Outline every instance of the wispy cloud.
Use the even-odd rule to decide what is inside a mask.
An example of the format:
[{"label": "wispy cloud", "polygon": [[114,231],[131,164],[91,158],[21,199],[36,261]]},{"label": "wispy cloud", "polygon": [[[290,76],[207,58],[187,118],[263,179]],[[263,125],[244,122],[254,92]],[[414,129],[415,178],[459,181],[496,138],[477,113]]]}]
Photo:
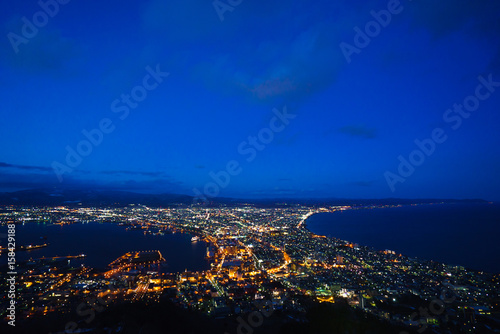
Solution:
[{"label": "wispy cloud", "polygon": [[356,181],[348,183],[350,185],[362,187],[369,187],[373,186],[376,181]]},{"label": "wispy cloud", "polygon": [[138,171],[118,170],[113,170],[109,171],[102,171],[101,174],[110,175],[136,175],[140,176],[157,177],[167,176],[165,172],[159,171],[161,172],[156,172]]},{"label": "wispy cloud", "polygon": [[[106,171],[97,172],[97,174],[110,175],[131,175],[153,177],[167,177],[168,175],[163,171],[158,171],[154,172],[148,171],[141,171],[119,170],[110,170]],[[7,168],[28,171],[53,172],[53,170],[51,167],[39,166],[34,166],[13,164],[2,162],[0,162],[0,168]],[[84,170],[76,170],[77,173],[86,174],[92,173]]]},{"label": "wispy cloud", "polygon": [[485,36],[497,36],[496,31],[493,27],[499,27],[498,14],[500,11],[500,3],[497,1],[483,1],[479,2],[475,1],[459,0],[443,0],[438,2],[431,0],[423,0],[410,7],[413,9],[413,24],[426,27],[433,35],[437,39],[456,31],[464,29],[471,33],[476,34],[482,38]]},{"label": "wispy cloud", "polygon": [[[57,76],[67,74],[74,70],[70,68],[75,59],[81,57],[82,51],[76,41],[66,37],[62,36],[60,32],[49,27],[44,27],[44,29],[39,29],[37,35],[28,42],[19,46],[19,52],[15,53],[11,47],[10,43],[0,44],[0,58],[3,58],[13,69],[21,69],[26,72],[35,74],[42,73]],[[9,32],[20,32],[23,24],[19,16],[14,16],[5,22],[3,31],[5,36]]]},{"label": "wispy cloud", "polygon": [[345,134],[356,137],[360,137],[364,138],[371,139],[375,138],[377,135],[377,130],[373,128],[369,128],[363,125],[349,125],[351,126],[346,126],[339,128],[338,132]]},{"label": "wispy cloud", "polygon": [[8,173],[0,173],[0,192],[21,190],[28,189],[83,189],[106,190],[136,191],[140,192],[163,193],[186,193],[188,192],[180,181],[159,177],[148,176],[146,179],[142,176],[136,177],[121,177],[110,179],[104,178],[94,174],[84,177],[79,177],[73,174],[65,179],[61,184],[52,173],[37,173],[33,172],[17,173]]},{"label": "wispy cloud", "polygon": [[0,191],[12,191],[26,189],[37,189],[41,188],[62,189],[68,188],[75,189],[88,189],[92,188],[96,189],[140,191],[164,192],[181,193],[186,190],[183,188],[183,183],[170,177],[165,171],[147,171],[113,170],[94,172],[83,170],[76,170],[72,175],[65,178],[64,183],[59,183],[51,167],[20,165],[0,162]]},{"label": "wispy cloud", "polygon": [[52,168],[48,167],[39,166],[19,165],[6,163],[4,162],[0,162],[0,168],[11,168],[15,169],[28,170],[47,171],[52,171]]}]

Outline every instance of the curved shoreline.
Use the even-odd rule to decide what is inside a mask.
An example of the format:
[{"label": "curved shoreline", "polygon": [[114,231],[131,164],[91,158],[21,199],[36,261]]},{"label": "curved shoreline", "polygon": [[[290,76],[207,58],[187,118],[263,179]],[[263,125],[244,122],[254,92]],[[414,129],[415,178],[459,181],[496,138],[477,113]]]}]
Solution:
[{"label": "curved shoreline", "polygon": [[[369,208],[362,207],[358,208],[353,208],[341,210],[327,211],[319,211],[315,212],[305,219],[302,223],[302,228],[306,229],[308,231],[313,234],[325,237],[329,237],[327,235],[319,234],[314,232],[310,229],[310,225],[308,223],[309,220],[313,217],[324,214],[333,214],[339,212],[350,211],[367,209]],[[337,239],[341,240],[340,238],[336,237],[331,237]]]},{"label": "curved shoreline", "polygon": [[[410,257],[425,260],[431,260],[450,265],[458,265],[475,270],[496,273],[500,273],[500,267],[490,259],[486,258],[478,261],[482,254],[475,250],[466,253],[460,244],[466,244],[473,248],[479,243],[473,241],[478,238],[490,241],[487,248],[491,252],[496,252],[498,248],[488,231],[497,231],[500,227],[494,224],[494,220],[500,216],[500,206],[487,203],[464,203],[449,203],[429,204],[425,203],[421,205],[403,205],[393,210],[377,210],[370,212],[364,210],[346,215],[329,216],[325,215],[317,217],[317,221],[313,223],[308,219],[320,213],[335,213],[318,211],[307,219],[301,227],[313,234],[357,244],[378,250],[390,249]],[[476,260],[466,259],[471,254]],[[443,253],[445,247],[448,251]]]},{"label": "curved shoreline", "polygon": [[[321,235],[314,232],[307,228],[307,221],[311,218],[320,214],[332,214],[336,212],[364,210],[373,209],[390,209],[410,207],[415,207],[433,205],[455,204],[457,203],[448,203],[445,202],[441,203],[426,203],[408,204],[404,204],[386,205],[381,207],[375,206],[363,206],[359,207],[343,206],[345,207],[349,207],[349,209],[329,211],[322,211],[316,212],[312,214],[306,219],[302,222],[303,228],[307,229],[310,232],[317,235]],[[326,237],[328,236],[322,235]]]},{"label": "curved shoreline", "polygon": [[[318,234],[312,231],[311,232],[310,226],[308,223],[308,222],[311,218],[320,214],[331,214],[335,212],[335,211],[333,212],[317,212],[313,213],[313,214],[303,221],[302,226],[302,228],[306,229],[309,232],[316,235],[320,235],[322,234]],[[324,236],[323,234],[322,236]]]}]

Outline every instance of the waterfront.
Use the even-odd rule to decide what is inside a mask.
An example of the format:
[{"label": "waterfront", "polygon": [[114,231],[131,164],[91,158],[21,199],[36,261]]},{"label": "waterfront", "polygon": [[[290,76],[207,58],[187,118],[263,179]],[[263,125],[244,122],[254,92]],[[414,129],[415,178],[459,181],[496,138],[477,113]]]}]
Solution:
[{"label": "waterfront", "polygon": [[442,204],[407,206],[399,207],[337,211],[332,213],[321,213],[314,215],[307,220],[307,228],[314,233],[338,238],[364,245],[380,250],[390,249],[408,256],[429,259],[450,264],[460,265],[473,269],[500,273],[500,265],[498,257],[500,253],[500,245],[497,240],[500,230],[500,204],[475,203],[473,204]]},{"label": "waterfront", "polygon": [[[51,250],[47,256],[88,253],[87,266],[80,266],[73,257],[69,266],[63,261],[17,262],[15,282],[21,282],[15,292],[17,307],[16,322],[29,324],[32,319],[45,319],[75,312],[85,300],[100,298],[112,308],[131,302],[142,302],[153,305],[165,299],[187,310],[198,311],[216,318],[225,318],[254,311],[257,304],[264,300],[269,310],[284,310],[299,323],[308,320],[307,312],[320,303],[340,304],[359,310],[360,320],[365,312],[382,321],[390,320],[399,329],[414,327],[414,309],[427,305],[451,285],[456,301],[447,306],[454,312],[445,314],[435,313],[429,320],[440,328],[442,333],[457,333],[470,327],[500,329],[489,317],[500,315],[498,302],[500,275],[473,271],[461,267],[417,259],[340,240],[318,236],[305,228],[303,222],[316,212],[352,211],[350,206],[310,206],[293,204],[264,208],[246,204],[210,207],[181,205],[165,208],[154,208],[143,205],[120,207],[21,207],[5,206],[0,212],[0,221],[3,226],[15,229],[16,242],[26,244],[41,240],[52,245],[32,251],[15,252],[21,257],[29,254],[38,257]],[[211,243],[209,254],[211,266],[203,260],[206,247],[200,242],[190,242],[193,236]],[[48,319],[51,327],[42,332],[60,331],[65,322],[55,323]],[[201,271],[189,263],[199,260],[210,268]],[[430,235],[440,232],[428,218],[427,225]],[[386,209],[352,210],[376,215]],[[98,269],[118,258],[109,269]],[[159,231],[188,233],[159,235]],[[467,216],[459,209],[451,208],[463,218]],[[477,307],[476,317],[470,317],[469,311]],[[167,269],[160,265],[164,258],[170,265]],[[411,211],[406,213],[418,218],[411,208],[400,208]],[[7,310],[7,300],[0,304],[0,308]],[[175,260],[185,263],[175,267]],[[476,211],[473,221],[480,219]],[[481,224],[469,222],[474,228]],[[452,227],[461,226],[457,220]],[[91,332],[96,324],[89,324]],[[427,226],[421,222],[419,228]]]},{"label": "waterfront", "polygon": [[[80,223],[61,225],[56,225],[48,223],[28,223],[16,225],[17,245],[40,244],[49,243],[48,247],[27,251],[16,252],[17,261],[23,261],[34,258],[75,255],[83,253],[87,255],[84,260],[71,260],[77,263],[84,263],[88,266],[95,268],[103,269],[110,263],[127,252],[132,251],[159,250],[166,259],[166,271],[171,272],[180,272],[187,269],[195,271],[209,269],[209,263],[205,258],[207,243],[201,241],[191,242],[191,235],[182,233],[158,235],[146,234],[141,230],[126,230],[126,226],[120,226],[115,223]],[[6,253],[1,255],[2,259],[6,257]],[[42,239],[45,235],[48,239]]]}]

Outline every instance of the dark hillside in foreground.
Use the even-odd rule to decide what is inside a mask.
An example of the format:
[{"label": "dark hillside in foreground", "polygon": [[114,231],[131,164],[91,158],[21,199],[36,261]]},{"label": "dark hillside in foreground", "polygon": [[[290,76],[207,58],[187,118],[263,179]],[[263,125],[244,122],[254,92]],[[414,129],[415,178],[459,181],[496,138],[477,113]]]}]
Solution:
[{"label": "dark hillside in foreground", "polygon": [[[409,333],[416,333],[402,327],[383,322],[362,312],[351,309],[348,305],[343,303],[331,304],[324,304],[312,303],[303,320],[299,322],[291,319],[288,315],[280,311],[276,311],[268,317],[260,315],[260,324],[257,315],[252,323],[251,314],[216,319],[202,314],[196,311],[188,310],[178,307],[167,300],[158,304],[147,305],[142,303],[124,304],[112,306],[102,312],[97,314],[94,320],[87,323],[74,312],[64,315],[52,314],[39,318],[16,324],[15,329],[3,323],[0,327],[2,333],[42,333],[63,334],[66,323],[80,320],[77,327],[82,333],[109,334],[113,333],[130,334],[190,333],[219,334],[276,334],[280,333],[295,334],[349,333],[354,334],[398,334],[405,330]],[[255,326],[248,325],[250,323],[259,324]]]}]

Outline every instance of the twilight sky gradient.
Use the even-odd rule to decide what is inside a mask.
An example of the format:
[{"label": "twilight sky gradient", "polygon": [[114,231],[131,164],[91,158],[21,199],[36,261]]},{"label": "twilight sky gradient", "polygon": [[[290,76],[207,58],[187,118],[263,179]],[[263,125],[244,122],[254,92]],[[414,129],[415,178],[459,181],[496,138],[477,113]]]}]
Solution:
[{"label": "twilight sky gradient", "polygon": [[[194,186],[203,193],[213,174],[226,169],[228,162],[239,163],[229,180],[220,180],[218,196],[250,198],[262,197],[439,198],[481,198],[500,201],[500,86],[500,45],[500,3],[496,1],[433,0],[401,1],[389,24],[372,33],[369,41],[346,59],[339,44],[355,46],[356,26],[365,31],[365,25],[374,19],[371,13],[387,9],[396,1],[284,1],[231,1],[236,5],[219,15],[211,0],[147,0],[71,1],[59,7],[58,12],[14,49],[12,33],[22,37],[23,16],[31,22],[42,7],[34,0],[4,2],[1,13],[0,72],[1,121],[0,126],[0,192],[34,188],[86,188],[194,195]],[[398,173],[399,155],[407,160],[418,147],[414,141],[429,139],[438,127],[446,139],[425,156],[415,152],[411,158],[421,164],[408,173]],[[108,132],[95,137],[89,154],[67,164],[68,150],[89,149],[84,132],[101,127]],[[476,107],[472,98],[481,82],[478,75],[495,83],[478,88],[484,99]],[[472,112],[446,112],[466,99]],[[399,178],[392,190],[386,179],[388,171]],[[266,143],[259,142],[253,149],[250,138],[261,133]],[[283,122],[275,117],[285,109],[292,117]],[[66,165],[60,181],[52,167]],[[120,100],[131,92],[142,101]],[[282,131],[269,132],[271,123]]]}]

